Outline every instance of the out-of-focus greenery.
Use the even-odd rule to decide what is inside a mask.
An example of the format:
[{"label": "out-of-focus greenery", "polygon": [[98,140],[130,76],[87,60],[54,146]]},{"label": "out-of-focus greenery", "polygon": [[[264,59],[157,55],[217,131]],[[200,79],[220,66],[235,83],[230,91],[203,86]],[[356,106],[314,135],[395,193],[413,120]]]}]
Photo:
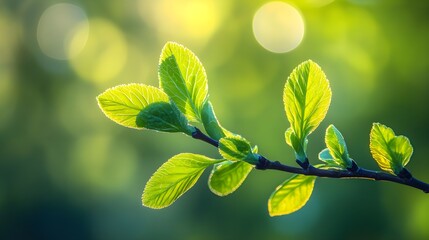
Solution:
[{"label": "out-of-focus greenery", "polygon": [[0,239],[345,239],[429,239],[429,196],[414,189],[391,183],[350,180],[319,179],[310,200],[304,208],[292,215],[270,218],[267,211],[267,200],[274,188],[291,175],[268,171],[253,171],[241,188],[231,195],[221,199],[211,193],[205,180],[209,173],[205,173],[195,187],[170,207],[157,211],[142,207],[140,197],[145,184],[151,175],[166,160],[179,152],[192,152],[218,157],[216,149],[181,134],[163,134],[124,128],[107,119],[98,108],[95,97],[107,88],[121,84],[135,82],[158,86],[157,65],[162,46],[169,40],[181,43],[197,54],[207,70],[210,98],[223,125],[259,146],[259,152],[271,159],[294,165],[293,153],[284,141],[284,132],[288,126],[282,102],[283,86],[292,69],[304,60],[313,59],[323,68],[330,82],[333,94],[330,110],[319,128],[309,138],[308,155],[312,163],[317,161],[317,153],[324,148],[324,129],[333,122],[346,138],[350,155],[362,167],[378,169],[369,152],[369,132],[374,121],[383,123],[409,137],[415,152],[407,168],[419,179],[428,182],[429,128],[429,61],[427,56],[429,51],[429,2],[397,0],[321,0],[289,1],[300,11],[305,23],[304,38],[300,45],[289,53],[277,54],[267,51],[255,40],[252,30],[252,19],[256,11],[268,1],[188,0],[70,1],[72,15],[53,11],[54,18],[47,18],[46,9],[59,2],[44,0],[2,0],[0,7]]}]

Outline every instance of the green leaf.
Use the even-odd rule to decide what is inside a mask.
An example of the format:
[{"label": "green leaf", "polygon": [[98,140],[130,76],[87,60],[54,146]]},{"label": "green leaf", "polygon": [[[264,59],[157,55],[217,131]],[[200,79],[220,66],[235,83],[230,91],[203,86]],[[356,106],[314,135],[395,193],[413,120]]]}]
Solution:
[{"label": "green leaf", "polygon": [[173,102],[169,103],[165,102],[158,102],[150,104],[139,113],[136,120],[136,125],[143,128],[166,132],[183,132],[191,136],[194,129],[194,127],[190,126],[185,116],[178,109]]},{"label": "green leaf", "polygon": [[231,136],[235,134],[233,134],[221,126],[214,112],[212,105],[210,101],[208,101],[204,104],[203,109],[201,114],[202,122],[207,133],[210,137],[218,141],[220,139],[226,136]]},{"label": "green leaf", "polygon": [[327,164],[327,165],[332,166],[338,166],[332,155],[331,156],[330,152],[328,148],[326,148],[320,152],[318,156],[319,159]]},{"label": "green leaf", "polygon": [[278,216],[282,215],[289,214],[298,210],[304,206],[311,196],[312,192],[316,178],[315,176],[294,175],[279,186],[275,190],[270,197],[268,203],[268,208],[270,216]]},{"label": "green leaf", "polygon": [[218,149],[223,158],[232,161],[245,161],[252,164],[256,164],[259,159],[258,155],[253,153],[252,148],[249,142],[245,139],[238,135],[227,137],[220,139]]},{"label": "green leaf", "polygon": [[99,106],[105,115],[110,119],[117,123],[126,127],[141,129],[142,127],[137,125],[136,120],[139,113],[150,104],[158,102],[169,102],[168,96],[161,90],[154,87],[141,84],[129,84],[127,85],[121,85],[108,89],[97,97]]},{"label": "green leaf", "polygon": [[233,161],[226,161],[215,165],[210,175],[208,183],[210,190],[215,194],[219,196],[225,196],[233,192],[240,187],[250,172],[254,168],[251,164],[241,161],[231,162]]},{"label": "green leaf", "polygon": [[193,186],[207,167],[225,160],[215,160],[202,155],[187,153],[183,153],[172,157],[157,170],[146,184],[142,197],[142,202],[144,206],[155,209],[158,209],[166,207],[170,205]]},{"label": "green leaf", "polygon": [[413,152],[413,148],[408,138],[404,136],[395,136],[394,131],[390,128],[386,126],[379,123],[374,123],[371,130],[370,135],[370,150],[373,157],[381,169],[390,173],[398,175],[406,165],[409,161],[411,157]]},{"label": "green leaf", "polygon": [[188,134],[192,134],[193,128],[189,126],[186,118],[180,112],[174,104],[170,102],[168,96],[161,90],[154,87],[141,84],[129,84],[127,85],[121,85],[108,89],[97,97],[99,106],[104,113],[108,118],[121,125],[127,127],[139,129],[149,129],[168,132],[184,132]]},{"label": "green leaf", "polygon": [[307,137],[305,137],[304,142],[300,141],[296,136],[292,128],[290,126],[285,132],[285,137],[286,143],[294,149],[296,159],[298,159],[302,161],[302,162],[305,161],[306,157],[306,151],[308,143],[308,141]]},{"label": "green leaf", "polygon": [[[324,73],[318,65],[309,59],[295,68],[287,80],[284,90],[283,99],[288,120],[295,135],[301,146],[301,150],[306,148],[304,147],[307,136],[314,131],[325,117],[331,101],[331,92],[328,81]],[[299,160],[304,161],[305,157]]]},{"label": "green leaf", "polygon": [[201,112],[204,104],[207,100],[208,96],[208,92],[207,77],[204,68],[199,60],[190,50],[179,44],[172,42],[168,42],[163,49],[160,58],[159,72],[160,86],[175,103],[190,121],[201,121]]},{"label": "green leaf", "polygon": [[325,138],[325,142],[328,149],[329,149],[329,153],[332,158],[332,159],[336,165],[341,167],[344,168],[349,168],[352,166],[352,162],[349,156],[346,144],[344,139],[342,135],[337,129],[333,124],[329,125],[326,131]]}]

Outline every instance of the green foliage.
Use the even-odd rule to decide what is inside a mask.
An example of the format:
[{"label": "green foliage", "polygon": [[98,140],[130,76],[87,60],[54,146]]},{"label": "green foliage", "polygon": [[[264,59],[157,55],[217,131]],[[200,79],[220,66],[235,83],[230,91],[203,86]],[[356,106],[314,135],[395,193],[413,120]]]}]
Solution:
[{"label": "green foliage", "polygon": [[143,205],[152,208],[157,209],[166,207],[170,205],[193,186],[206,168],[224,160],[215,160],[202,155],[187,153],[183,153],[175,156],[170,159],[157,170],[146,184],[142,197],[142,201]]},{"label": "green foliage", "polygon": [[[171,158],[158,169],[146,184],[142,197],[143,205],[152,208],[163,208],[170,205],[193,186],[207,167],[214,165],[208,180],[209,189],[218,196],[225,196],[232,193],[240,187],[253,168],[262,169],[273,169],[302,174],[294,175],[282,183],[271,195],[268,202],[269,216],[278,216],[292,213],[303,207],[311,196],[317,176],[332,177],[353,177],[378,179],[373,175],[378,173],[358,168],[355,162],[350,158],[345,141],[341,133],[332,124],[326,129],[325,140],[327,148],[319,152],[319,159],[326,163],[322,165],[311,166],[307,158],[308,137],[319,125],[325,117],[331,101],[331,92],[328,80],[319,66],[311,60],[304,62],[293,70],[286,82],[283,97],[286,113],[290,126],[285,133],[286,143],[294,149],[296,159],[302,168],[295,168],[270,161],[258,153],[257,145],[253,147],[246,139],[225,129],[218,121],[211,103],[208,99],[208,85],[205,71],[200,61],[190,50],[176,43],[168,42],[162,50],[159,68],[159,77],[161,89],[141,84],[122,85],[109,89],[97,97],[99,105],[106,116],[115,122],[127,127],[139,129],[149,129],[167,132],[182,132],[217,147],[222,159],[218,160],[201,155],[188,153],[181,153]],[[413,149],[408,139],[403,136],[395,136],[393,130],[379,123],[374,123],[370,136],[370,151],[381,169],[390,173],[387,179],[397,178],[402,182],[404,177],[410,179],[411,175],[404,167],[410,160]],[[193,126],[189,125],[188,121],[201,123],[209,137]],[[352,175],[359,171],[359,175]]]},{"label": "green foliage", "polygon": [[157,88],[140,84],[130,84],[126,85],[121,85],[107,90],[98,96],[97,99],[100,107],[107,117],[117,123],[126,127],[141,129],[145,128],[155,130],[169,132],[183,132],[191,135],[193,129],[188,124],[187,120],[174,104],[170,102],[168,96],[161,90]]},{"label": "green foliage", "polygon": [[237,135],[229,137],[221,138],[219,142],[219,151],[223,158],[232,161],[245,161],[249,163],[256,164],[258,161],[258,155],[255,153],[253,153],[250,143],[245,139],[240,136]]},{"label": "green foliage", "polygon": [[381,169],[388,172],[396,175],[400,174],[404,167],[409,161],[413,152],[412,146],[408,138],[404,136],[395,136],[394,131],[390,128],[382,124],[378,123],[374,123],[370,133],[370,150],[373,157]]},{"label": "green foliage", "polygon": [[233,192],[239,188],[253,168],[253,165],[242,161],[225,161],[215,165],[210,175],[208,184],[211,191],[215,194],[219,196],[225,196]]},{"label": "green foliage", "polygon": [[172,42],[168,42],[164,47],[161,54],[159,64],[159,74],[160,86],[175,103],[190,121],[199,122],[201,121],[201,113],[204,105],[208,98],[208,92],[207,77],[204,68],[198,58],[188,49],[179,44]]},{"label": "green foliage", "polygon": [[287,80],[284,90],[283,99],[287,118],[291,126],[290,130],[288,129],[286,133],[286,142],[294,148],[296,154],[296,158],[302,162],[306,160],[307,156],[306,154],[307,136],[314,131],[325,117],[331,101],[331,92],[329,83],[324,73],[318,65],[309,59],[295,68]]},{"label": "green foliage", "polygon": [[325,136],[325,141],[327,148],[322,151],[319,155],[319,159],[323,161],[329,165],[338,166],[345,169],[352,167],[352,160],[349,156],[346,144],[344,139],[342,135],[335,126],[331,124],[327,128]]},{"label": "green foliage", "polygon": [[202,116],[201,114],[203,124],[206,131],[209,136],[216,140],[218,140],[223,137],[233,135],[233,134],[221,126],[214,112],[213,107],[210,101],[208,101],[203,105]]},{"label": "green foliage", "polygon": [[270,216],[278,216],[292,213],[298,210],[304,206],[309,199],[311,195],[313,190],[316,177],[312,176],[298,175],[294,175],[288,179],[279,186],[275,190],[270,197],[268,203],[268,208]]}]

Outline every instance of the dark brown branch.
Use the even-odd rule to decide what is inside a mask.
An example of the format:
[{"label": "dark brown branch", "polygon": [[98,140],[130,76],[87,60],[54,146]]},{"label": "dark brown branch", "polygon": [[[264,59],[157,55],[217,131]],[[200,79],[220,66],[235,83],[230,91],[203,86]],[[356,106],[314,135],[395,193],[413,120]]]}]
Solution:
[{"label": "dark brown branch", "polygon": [[[366,179],[380,181],[387,181],[409,186],[414,188],[419,189],[426,193],[429,193],[429,184],[421,181],[407,174],[407,177],[403,178],[384,172],[374,171],[356,167],[358,169],[348,170],[326,169],[317,168],[311,165],[306,169],[302,168],[295,167],[283,164],[277,161],[271,161],[264,157],[265,156],[260,156],[259,163],[255,165],[255,169],[264,170],[269,169],[282,171],[291,173],[322,177],[331,178],[345,178]],[[213,146],[218,147],[218,141],[211,138],[203,133],[197,128],[195,128],[196,130],[192,135],[193,138],[201,140]]]}]

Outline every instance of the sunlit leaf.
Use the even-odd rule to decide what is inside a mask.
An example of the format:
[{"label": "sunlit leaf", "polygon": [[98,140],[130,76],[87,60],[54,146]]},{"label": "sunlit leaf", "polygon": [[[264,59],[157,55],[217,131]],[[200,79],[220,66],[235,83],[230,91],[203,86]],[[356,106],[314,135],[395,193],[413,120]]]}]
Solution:
[{"label": "sunlit leaf", "polygon": [[[308,135],[315,130],[324,118],[330,105],[331,97],[331,92],[328,81],[324,73],[318,65],[309,59],[295,68],[289,77],[285,85],[283,97],[284,104],[287,117],[293,131],[297,139],[301,145],[300,150],[304,149],[305,140]],[[299,152],[295,149],[297,153],[301,158],[305,158],[305,153]]]},{"label": "sunlit leaf", "polygon": [[306,156],[306,152],[308,141],[307,137],[305,137],[303,141],[297,138],[292,128],[290,126],[285,132],[285,137],[286,143],[294,149],[296,159],[303,160],[305,160]]},{"label": "sunlit leaf", "polygon": [[190,121],[201,121],[201,112],[204,104],[208,97],[208,90],[206,73],[200,61],[190,50],[179,44],[172,42],[168,42],[164,47],[160,56],[159,69],[160,86],[175,103]]},{"label": "sunlit leaf", "polygon": [[329,149],[327,148],[325,148],[319,153],[318,158],[322,161],[331,166],[337,166],[337,164],[333,157],[330,153]]},{"label": "sunlit leaf", "polygon": [[289,214],[298,210],[304,206],[309,199],[311,195],[313,190],[316,177],[312,176],[298,175],[294,175],[279,186],[275,190],[270,197],[268,203],[268,208],[270,216],[278,216],[282,215]]},{"label": "sunlit leaf", "polygon": [[157,170],[146,184],[142,197],[142,202],[144,206],[157,209],[166,207],[170,205],[193,186],[207,167],[225,160],[215,160],[202,155],[187,153],[182,153],[171,158]]},{"label": "sunlit leaf", "polygon": [[136,120],[136,126],[159,131],[168,132],[184,132],[191,135],[194,129],[193,127],[189,126],[186,118],[179,110],[174,103],[161,102],[158,102],[150,104],[139,113]]},{"label": "sunlit leaf", "polygon": [[390,128],[386,126],[379,123],[374,123],[370,133],[370,150],[373,157],[381,169],[388,172],[398,175],[409,161],[412,155],[413,151],[412,145],[407,137],[403,136],[395,136],[394,131]]},{"label": "sunlit leaf", "polygon": [[203,107],[202,113],[201,114],[202,122],[207,133],[210,137],[216,140],[218,140],[226,136],[231,136],[235,134],[233,134],[221,126],[214,112],[212,105],[210,101],[206,101],[206,102]]},{"label": "sunlit leaf", "polygon": [[285,132],[285,138],[286,142],[289,146],[293,147],[292,142],[292,134],[294,134],[293,130],[290,126]]},{"label": "sunlit leaf", "polygon": [[219,196],[225,196],[233,192],[240,187],[250,172],[254,168],[251,164],[241,161],[231,162],[233,161],[226,161],[215,165],[210,175],[208,184],[211,191],[215,194]]},{"label": "sunlit leaf", "polygon": [[329,125],[326,131],[325,137],[325,141],[326,145],[329,150],[330,155],[335,163],[335,164],[344,168],[348,168],[352,166],[352,162],[349,156],[346,144],[344,139],[342,135],[337,129],[333,124]]},{"label": "sunlit leaf", "polygon": [[98,102],[101,109],[108,118],[123,126],[139,129],[143,128],[169,132],[184,132],[190,135],[192,130],[183,114],[180,113],[175,105],[169,101],[168,96],[161,90],[154,87],[141,84],[129,84],[127,85],[120,85],[116,87],[108,89],[97,97]]},{"label": "sunlit leaf", "polygon": [[219,142],[219,151],[223,158],[233,161],[245,161],[253,164],[257,163],[258,159],[258,155],[254,154],[251,147],[250,143],[245,139],[238,135],[222,138],[221,138]]}]

